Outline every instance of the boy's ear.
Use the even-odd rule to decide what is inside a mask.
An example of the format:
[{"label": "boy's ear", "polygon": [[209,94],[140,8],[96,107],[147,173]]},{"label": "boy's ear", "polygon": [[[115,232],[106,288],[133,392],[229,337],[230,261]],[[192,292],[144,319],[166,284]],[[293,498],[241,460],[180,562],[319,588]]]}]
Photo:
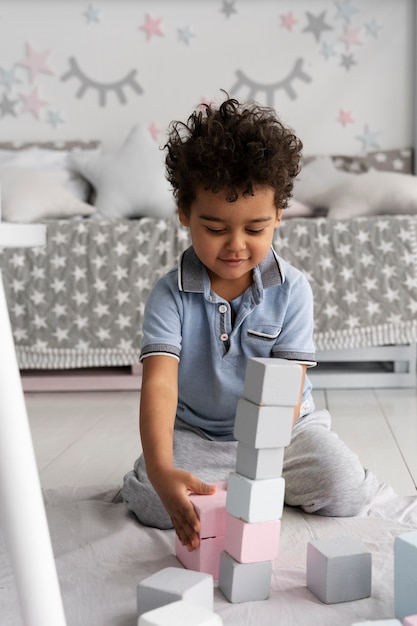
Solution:
[{"label": "boy's ear", "polygon": [[189,226],[189,219],[185,214],[183,210],[179,205],[178,208],[178,215],[180,223],[184,226]]},{"label": "boy's ear", "polygon": [[279,208],[281,209],[277,209],[276,214],[275,228],[276,227],[278,227],[281,223],[282,219],[282,215],[283,209]]}]

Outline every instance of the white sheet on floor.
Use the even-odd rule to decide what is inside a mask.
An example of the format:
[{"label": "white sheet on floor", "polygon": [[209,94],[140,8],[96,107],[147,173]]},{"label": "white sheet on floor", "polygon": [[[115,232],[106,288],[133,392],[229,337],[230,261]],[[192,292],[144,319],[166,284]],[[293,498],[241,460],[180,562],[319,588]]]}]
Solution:
[{"label": "white sheet on floor", "polygon": [[[256,624],[260,626],[306,626],[345,626],[361,620],[393,617],[393,546],[396,535],[417,529],[417,497],[397,497],[390,487],[383,486],[373,504],[362,516],[353,518],[328,518],[303,514],[297,509],[284,508],[279,555],[274,564],[270,598],[266,601],[230,604],[219,590],[215,588],[215,611],[221,615],[226,626],[241,626]],[[63,489],[46,491],[45,501],[68,626],[136,626],[136,585],[143,578],[167,566],[180,566],[174,554],[174,532],[142,527],[120,501],[113,502],[118,489],[91,488],[85,489]],[[358,601],[329,605],[322,604],[306,587],[306,545],[313,538],[350,536],[361,540],[372,553],[373,567],[372,597]],[[0,621],[3,626],[21,626],[22,622],[12,572],[1,533],[0,536]],[[30,510],[26,521],[30,525]]]}]

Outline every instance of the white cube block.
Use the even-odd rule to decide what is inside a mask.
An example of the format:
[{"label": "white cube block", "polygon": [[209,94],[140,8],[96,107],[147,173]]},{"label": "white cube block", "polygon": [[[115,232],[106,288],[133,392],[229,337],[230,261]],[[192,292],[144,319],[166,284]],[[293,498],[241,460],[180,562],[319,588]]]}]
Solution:
[{"label": "white cube block", "polygon": [[366,620],[363,622],[353,622],[352,626],[369,626],[369,624],[372,624],[372,626],[401,626],[401,622],[398,620],[393,618],[390,618],[386,619],[376,619]]},{"label": "white cube block", "polygon": [[256,404],[260,404],[280,406],[290,406],[295,407],[299,402],[301,391],[302,374],[303,368],[299,363],[283,359],[269,358],[252,358],[248,360],[245,374],[244,393],[244,397]]},{"label": "white cube block", "polygon": [[283,510],[285,487],[285,480],[281,477],[258,480],[253,480],[232,471],[229,476],[228,488],[226,502],[226,509],[228,513],[247,522],[260,522],[281,519]]},{"label": "white cube block", "polygon": [[201,606],[211,611],[213,610],[214,581],[211,575],[181,568],[171,567],[167,567],[144,579],[137,584],[137,616],[170,603],[182,600],[194,604]]},{"label": "white cube block", "polygon": [[222,626],[223,622],[220,616],[202,607],[183,601],[178,601],[166,605],[143,614],[138,618],[137,626]]},{"label": "white cube block", "polygon": [[251,479],[261,479],[279,477],[282,473],[285,448],[254,448],[239,441],[237,448],[236,463],[236,472]]},{"label": "white cube block", "polygon": [[288,446],[291,440],[292,429],[294,417],[294,407],[285,407],[262,405],[256,404],[244,398],[240,398],[237,404],[234,431],[234,435],[237,440],[244,443],[248,446],[255,448],[276,448]]}]

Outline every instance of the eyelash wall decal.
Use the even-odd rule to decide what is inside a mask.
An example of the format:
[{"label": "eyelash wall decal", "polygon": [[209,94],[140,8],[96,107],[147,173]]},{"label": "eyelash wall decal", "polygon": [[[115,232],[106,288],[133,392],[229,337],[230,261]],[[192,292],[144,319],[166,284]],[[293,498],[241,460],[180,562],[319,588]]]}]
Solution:
[{"label": "eyelash wall decal", "polygon": [[303,66],[304,60],[300,58],[296,60],[292,69],[286,78],[270,85],[256,82],[245,75],[241,70],[237,70],[236,73],[238,80],[230,90],[231,95],[235,95],[238,90],[245,86],[249,88],[249,99],[256,99],[257,92],[264,92],[266,95],[266,102],[267,106],[273,106],[274,98],[274,93],[279,90],[284,90],[290,99],[294,100],[297,96],[292,84],[294,80],[298,79],[308,83],[312,81],[312,77],[303,70]]},{"label": "eyelash wall decal", "polygon": [[144,90],[137,82],[135,78],[136,74],[136,70],[132,70],[121,80],[108,83],[99,82],[87,76],[80,67],[77,61],[74,57],[70,57],[69,62],[70,68],[61,78],[62,82],[74,77],[80,81],[81,85],[76,95],[77,98],[82,98],[87,89],[92,89],[97,91],[99,95],[99,102],[100,106],[106,106],[107,98],[108,93],[113,92],[116,94],[121,104],[126,104],[127,100],[123,90],[126,87],[131,87],[137,94],[143,94]]}]

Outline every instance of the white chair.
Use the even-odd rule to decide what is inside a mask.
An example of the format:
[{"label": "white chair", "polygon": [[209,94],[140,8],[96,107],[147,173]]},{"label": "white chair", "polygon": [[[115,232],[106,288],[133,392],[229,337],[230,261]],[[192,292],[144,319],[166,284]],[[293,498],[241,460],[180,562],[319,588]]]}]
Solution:
[{"label": "white chair", "polygon": [[[3,524],[19,596],[24,626],[65,626],[66,623],[41,489],[22,387],[4,289],[0,270],[0,348],[1,352],[0,371],[0,499],[3,509]],[[1,222],[0,210],[0,248],[41,246],[45,244],[45,227],[40,224],[16,224]]]}]

